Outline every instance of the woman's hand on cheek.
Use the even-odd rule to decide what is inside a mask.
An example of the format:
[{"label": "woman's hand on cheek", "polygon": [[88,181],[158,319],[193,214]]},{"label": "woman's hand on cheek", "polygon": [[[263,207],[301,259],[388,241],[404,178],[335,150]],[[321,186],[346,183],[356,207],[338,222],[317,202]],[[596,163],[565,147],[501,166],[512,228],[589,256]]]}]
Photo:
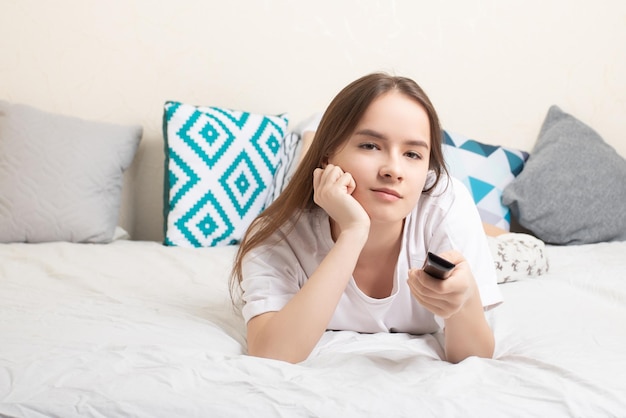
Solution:
[{"label": "woman's hand on cheek", "polygon": [[342,231],[354,228],[364,228],[369,229],[370,219],[367,213],[361,205],[352,195],[356,188],[356,184],[353,178],[350,174],[343,171],[340,167],[330,164],[323,168],[319,168],[315,169],[313,175],[314,197],[315,203],[325,210],[332,219],[338,223]]},{"label": "woman's hand on cheek", "polygon": [[443,318],[447,319],[459,312],[476,291],[476,284],[468,263],[461,254],[455,251],[438,254],[456,265],[448,279],[442,280],[432,277],[420,269],[413,269],[409,271],[408,285],[413,296],[419,303],[434,314]]}]

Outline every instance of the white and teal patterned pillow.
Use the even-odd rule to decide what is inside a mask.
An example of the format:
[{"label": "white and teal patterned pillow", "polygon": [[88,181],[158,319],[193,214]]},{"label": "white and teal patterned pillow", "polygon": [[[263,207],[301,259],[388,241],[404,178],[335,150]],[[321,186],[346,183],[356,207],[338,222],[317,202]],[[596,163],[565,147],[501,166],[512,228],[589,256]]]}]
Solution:
[{"label": "white and teal patterned pillow", "polygon": [[510,230],[511,214],[509,208],[502,203],[502,191],[515,177],[521,173],[529,154],[523,151],[510,148],[482,143],[459,134],[444,131],[443,140],[443,147],[444,157],[451,175],[462,181],[470,191],[476,204],[482,221],[496,226],[506,230]]},{"label": "white and teal patterned pillow", "polygon": [[250,223],[264,208],[277,167],[281,160],[283,141],[289,120],[286,115],[269,116],[215,107],[201,107],[168,100],[165,104],[163,126],[165,142],[165,196],[164,209],[166,246],[205,247],[237,244],[242,237]]}]

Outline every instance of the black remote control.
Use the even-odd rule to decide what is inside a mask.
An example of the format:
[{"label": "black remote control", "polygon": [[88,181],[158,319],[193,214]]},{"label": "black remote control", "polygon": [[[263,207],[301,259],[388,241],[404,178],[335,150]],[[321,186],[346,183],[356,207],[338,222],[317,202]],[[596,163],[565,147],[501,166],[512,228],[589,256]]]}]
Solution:
[{"label": "black remote control", "polygon": [[427,257],[423,269],[426,273],[435,278],[443,280],[449,277],[450,274],[455,265],[449,261],[433,253],[428,252]]}]

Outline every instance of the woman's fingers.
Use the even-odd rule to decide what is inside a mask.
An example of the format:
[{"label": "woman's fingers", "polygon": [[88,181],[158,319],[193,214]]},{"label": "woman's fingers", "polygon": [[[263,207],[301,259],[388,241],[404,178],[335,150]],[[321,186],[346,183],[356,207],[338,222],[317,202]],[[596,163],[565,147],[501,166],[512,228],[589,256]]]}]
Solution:
[{"label": "woman's fingers", "polygon": [[364,227],[369,228],[369,217],[361,205],[352,195],[356,187],[356,183],[351,174],[345,172],[338,166],[329,164],[322,169],[320,168],[314,170],[314,201],[321,207],[340,225],[341,229],[353,227]]},{"label": "woman's fingers", "polygon": [[322,181],[324,182],[328,182],[332,183],[336,182],[339,177],[344,174],[343,169],[342,171],[340,167],[330,164],[328,164],[323,170],[322,177]]},{"label": "woman's fingers", "polygon": [[459,253],[454,252],[442,253],[449,260],[457,264],[450,277],[444,280],[435,279],[420,269],[414,269],[409,272],[408,282],[411,292],[415,299],[427,309],[436,314],[445,318],[452,316],[462,308],[468,299],[473,280],[473,277],[467,263]]},{"label": "woman's fingers", "polygon": [[433,297],[428,290],[420,286],[415,279],[410,278],[408,282],[410,290],[414,298],[423,306],[430,311],[437,315],[443,316],[448,309],[448,304],[445,299],[441,299],[437,297]]}]

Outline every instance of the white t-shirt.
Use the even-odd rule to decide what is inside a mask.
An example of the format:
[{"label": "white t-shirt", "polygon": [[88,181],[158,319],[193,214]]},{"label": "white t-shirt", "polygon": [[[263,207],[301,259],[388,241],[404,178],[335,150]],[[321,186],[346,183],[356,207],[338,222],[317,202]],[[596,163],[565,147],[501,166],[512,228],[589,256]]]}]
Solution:
[{"label": "white t-shirt", "polygon": [[[443,325],[443,321],[421,306],[411,294],[407,282],[409,268],[422,268],[428,250],[436,254],[453,249],[461,252],[468,261],[478,286],[482,303],[485,308],[498,304],[502,301],[493,261],[476,207],[469,193],[463,184],[454,179],[449,183],[443,178],[429,196],[422,193],[417,205],[405,219],[401,248],[395,270],[393,288],[390,296],[380,299],[369,297],[360,290],[353,278],[350,279],[328,326],[328,330],[349,330],[366,333],[387,332],[404,332],[414,334],[436,333]],[[281,310],[300,289],[326,256],[334,244],[331,234],[329,218],[325,211],[319,208],[303,213],[295,228],[286,235],[281,231],[275,232],[275,244],[257,247],[246,255],[243,264],[243,315],[246,321],[262,313]]]}]

